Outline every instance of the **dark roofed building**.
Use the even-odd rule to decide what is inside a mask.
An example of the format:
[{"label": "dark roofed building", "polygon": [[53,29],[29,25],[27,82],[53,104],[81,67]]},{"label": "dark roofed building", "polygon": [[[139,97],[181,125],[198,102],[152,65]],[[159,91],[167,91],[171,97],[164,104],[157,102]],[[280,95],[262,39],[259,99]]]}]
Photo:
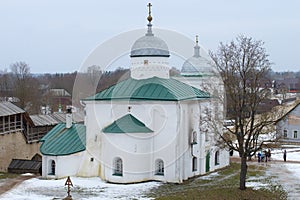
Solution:
[{"label": "dark roofed building", "polygon": [[[32,118],[33,124],[35,126],[29,127],[28,126],[27,133],[27,141],[28,143],[37,142],[53,128],[58,124],[60,123],[64,123],[66,120],[66,113],[52,113],[54,114],[44,115],[30,115],[31,120]],[[76,123],[83,123],[83,118],[84,118],[82,113],[76,112],[77,113],[72,113],[72,120]]]},{"label": "dark roofed building", "polygon": [[257,114],[259,114],[269,112],[275,107],[279,105],[279,103],[277,99],[264,99],[259,105],[257,110]]},{"label": "dark roofed building", "polygon": [[11,163],[9,164],[8,171],[10,173],[19,173],[17,174],[28,173],[41,174],[42,166],[42,162],[40,161],[34,160],[16,159],[12,159]]},{"label": "dark roofed building", "polygon": [[25,111],[17,106],[10,102],[0,102],[0,134],[4,134],[23,130],[24,118]]}]

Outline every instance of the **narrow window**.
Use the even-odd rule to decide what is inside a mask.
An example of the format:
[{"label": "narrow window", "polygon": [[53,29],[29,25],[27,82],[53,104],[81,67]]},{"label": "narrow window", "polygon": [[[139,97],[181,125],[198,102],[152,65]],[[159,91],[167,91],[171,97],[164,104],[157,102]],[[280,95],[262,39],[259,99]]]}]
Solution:
[{"label": "narrow window", "polygon": [[123,176],[123,168],[122,159],[120,158],[115,158],[114,161],[113,165],[114,167],[113,175],[118,176]]},{"label": "narrow window", "polygon": [[197,144],[197,132],[195,131],[193,132],[192,133],[192,144]]},{"label": "narrow window", "polygon": [[215,165],[219,165],[219,151],[216,151],[215,154]]},{"label": "narrow window", "polygon": [[52,160],[51,163],[51,172],[50,173],[51,175],[55,175],[55,172],[56,164],[54,160]]},{"label": "narrow window", "polygon": [[284,130],[284,135],[283,133],[284,138],[287,138],[287,130]]},{"label": "narrow window", "polygon": [[208,142],[209,140],[208,131],[206,129],[205,134],[205,141]]},{"label": "narrow window", "polygon": [[148,65],[148,60],[144,60],[144,65]]},{"label": "narrow window", "polygon": [[192,162],[192,171],[197,171],[197,157],[193,157]]},{"label": "narrow window", "polygon": [[294,138],[297,138],[297,131],[294,131]]},{"label": "narrow window", "polygon": [[159,160],[156,160],[155,165],[155,175],[162,175],[163,177],[164,173],[164,163],[161,159],[157,159]]}]

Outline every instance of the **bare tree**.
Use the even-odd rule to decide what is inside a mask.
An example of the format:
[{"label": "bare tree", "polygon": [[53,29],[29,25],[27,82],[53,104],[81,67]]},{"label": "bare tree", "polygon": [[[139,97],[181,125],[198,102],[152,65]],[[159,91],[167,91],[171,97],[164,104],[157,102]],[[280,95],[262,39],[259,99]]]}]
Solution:
[{"label": "bare tree", "polygon": [[18,98],[19,99],[18,106],[19,106],[23,109],[31,113],[38,113],[40,104],[39,102],[40,98],[39,89],[39,85],[36,79],[31,76],[30,71],[30,67],[24,62],[16,62],[11,65],[10,68],[13,75],[14,81],[13,79],[14,87],[14,96]]},{"label": "bare tree", "polygon": [[100,66],[94,65],[93,65],[89,67],[88,66],[87,71],[88,78],[90,81],[91,87],[95,89],[95,91],[98,86],[99,82],[99,81],[102,75],[102,71]]},{"label": "bare tree", "polygon": [[247,157],[255,155],[261,148],[264,142],[259,140],[259,134],[270,133],[272,125],[278,116],[268,113],[257,115],[257,109],[261,102],[267,97],[268,91],[266,87],[260,85],[260,81],[264,78],[269,69],[271,64],[270,62],[262,41],[257,41],[252,38],[241,35],[236,38],[236,40],[226,44],[221,43],[216,53],[210,52],[212,58],[221,74],[225,86],[227,105],[227,110],[234,124],[234,128],[227,128],[226,134],[220,134],[221,139],[229,148],[238,152],[241,159],[240,182],[240,189],[245,191],[246,187],[247,161]]}]

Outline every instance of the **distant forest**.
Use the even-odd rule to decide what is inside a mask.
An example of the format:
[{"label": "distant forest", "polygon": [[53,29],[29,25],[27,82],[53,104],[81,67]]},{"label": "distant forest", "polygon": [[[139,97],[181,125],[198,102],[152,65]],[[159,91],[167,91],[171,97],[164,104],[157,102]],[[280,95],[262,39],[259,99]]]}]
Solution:
[{"label": "distant forest", "polygon": [[[49,74],[50,73],[42,74],[33,74],[30,72],[30,68],[28,64],[24,62],[17,62],[12,64],[9,71],[0,71],[0,100],[6,100],[11,101],[31,114],[41,114],[41,106],[48,106],[53,107],[52,110],[56,110],[58,102],[53,100],[55,94],[51,93],[52,89],[61,89],[66,91],[66,94],[70,94],[70,103],[73,105],[81,107],[80,106],[79,98],[80,99],[90,96],[115,84],[130,77],[130,73],[129,69],[118,68],[114,71],[101,71],[99,66],[92,66],[88,68],[86,72],[59,73]],[[269,71],[266,78],[269,83],[270,87],[274,87],[274,83],[277,83],[278,92],[287,92],[290,90],[295,90],[299,92],[300,88],[300,71],[296,72],[279,72]],[[177,69],[173,68],[171,71],[171,75],[175,75],[180,73]],[[77,95],[76,98],[71,99],[73,95]]]}]

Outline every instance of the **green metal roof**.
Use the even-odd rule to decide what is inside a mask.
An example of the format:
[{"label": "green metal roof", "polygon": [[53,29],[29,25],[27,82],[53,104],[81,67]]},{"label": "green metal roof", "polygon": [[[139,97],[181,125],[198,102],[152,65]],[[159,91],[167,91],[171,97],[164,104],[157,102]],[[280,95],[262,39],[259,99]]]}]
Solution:
[{"label": "green metal roof", "polygon": [[149,133],[153,132],[152,130],[145,126],[145,124],[136,118],[132,115],[130,114],[128,114],[118,119],[108,126],[103,129],[103,132],[106,133]]},{"label": "green metal roof", "polygon": [[66,123],[62,123],[57,125],[52,129],[43,137],[41,138],[40,142],[43,142],[40,148],[41,153],[44,155],[50,155],[57,156],[68,155],[83,151],[87,148],[85,147],[86,143],[86,127],[82,124],[73,124],[70,128],[66,128]]},{"label": "green metal roof", "polygon": [[92,96],[85,99],[86,101],[91,100],[116,100],[120,99],[141,100],[150,100],[173,101],[178,101],[192,99],[197,99],[208,98],[210,97],[209,93],[200,90],[187,84],[171,78],[170,79],[166,79],[155,77],[152,78],[139,80],[130,78],[124,81],[118,83]]}]

